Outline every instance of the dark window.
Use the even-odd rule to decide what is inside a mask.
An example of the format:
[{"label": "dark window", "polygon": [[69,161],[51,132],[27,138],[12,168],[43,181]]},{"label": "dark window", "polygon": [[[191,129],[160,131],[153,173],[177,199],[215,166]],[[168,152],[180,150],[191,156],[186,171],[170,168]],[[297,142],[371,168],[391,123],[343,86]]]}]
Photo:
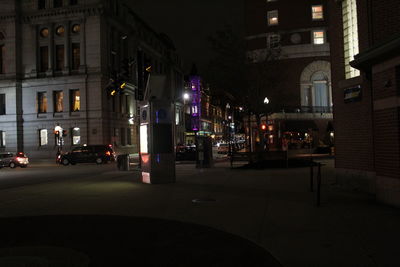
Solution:
[{"label": "dark window", "polygon": [[126,136],[125,138],[126,133],[124,128],[121,128],[121,145],[124,146],[126,145]]},{"label": "dark window", "polygon": [[127,128],[127,143],[128,145],[132,145],[132,132],[130,128]]},{"label": "dark window", "polygon": [[397,90],[397,94],[400,95],[400,66],[397,66],[396,69],[396,80]]},{"label": "dark window", "polygon": [[64,0],[54,0],[53,5],[54,8],[57,8],[62,7],[63,1]]},{"label": "dark window", "polygon": [[72,70],[78,70],[80,65],[80,44],[78,43],[73,43],[72,46]]},{"label": "dark window", "polygon": [[46,7],[46,0],[39,0],[38,3],[38,8],[39,10],[47,8]]},{"label": "dark window", "polygon": [[46,72],[48,69],[48,47],[46,46],[42,47],[40,47],[40,72]]},{"label": "dark window", "polygon": [[46,113],[47,111],[47,93],[45,92],[38,92],[37,95],[37,107],[38,113]]},{"label": "dark window", "polygon": [[5,115],[6,113],[6,95],[4,94],[0,94],[0,115]]},{"label": "dark window", "polygon": [[[0,131],[0,147],[4,148],[6,145],[6,132],[4,131]],[[6,154],[4,154],[3,153],[2,158],[6,158],[10,156]]]},{"label": "dark window", "polygon": [[70,5],[77,5],[78,4],[78,0],[70,0],[69,3],[70,1]]},{"label": "dark window", "polygon": [[0,47],[0,74],[4,74],[5,72],[5,47],[6,46],[2,45]]},{"label": "dark window", "polygon": [[125,114],[125,104],[124,102],[126,99],[124,95],[121,95],[119,99],[120,101],[120,112],[121,114]]},{"label": "dark window", "polygon": [[80,102],[81,104],[80,97],[80,91],[75,89],[74,90],[70,90],[70,95],[71,99],[70,104],[71,104],[70,109],[70,111],[75,112],[80,111],[81,107]]},{"label": "dark window", "polygon": [[56,69],[57,71],[61,71],[64,67],[64,45],[56,45]]}]

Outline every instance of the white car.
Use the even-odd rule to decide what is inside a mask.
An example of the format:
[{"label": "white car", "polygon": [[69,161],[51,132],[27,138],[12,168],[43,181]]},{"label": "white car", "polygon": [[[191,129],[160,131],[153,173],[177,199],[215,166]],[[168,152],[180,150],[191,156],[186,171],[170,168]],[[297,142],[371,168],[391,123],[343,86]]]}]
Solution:
[{"label": "white car", "polygon": [[23,168],[27,167],[29,163],[29,159],[28,158],[25,154],[21,152],[15,153],[6,152],[2,152],[1,154],[0,152],[0,168],[5,167],[7,167],[14,168],[18,166],[22,168]]}]

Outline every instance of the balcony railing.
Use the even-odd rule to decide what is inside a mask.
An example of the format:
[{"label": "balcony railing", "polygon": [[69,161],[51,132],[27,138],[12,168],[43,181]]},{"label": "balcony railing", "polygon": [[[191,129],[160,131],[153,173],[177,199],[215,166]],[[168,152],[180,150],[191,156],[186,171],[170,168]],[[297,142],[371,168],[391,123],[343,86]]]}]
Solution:
[{"label": "balcony railing", "polygon": [[333,107],[329,106],[301,106],[299,107],[286,107],[281,110],[281,112],[288,113],[332,113],[333,111]]}]

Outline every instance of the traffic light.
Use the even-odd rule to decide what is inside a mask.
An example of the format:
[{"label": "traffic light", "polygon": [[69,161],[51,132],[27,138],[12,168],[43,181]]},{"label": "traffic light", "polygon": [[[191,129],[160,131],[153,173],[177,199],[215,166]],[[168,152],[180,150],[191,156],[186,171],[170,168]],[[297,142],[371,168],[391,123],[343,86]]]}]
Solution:
[{"label": "traffic light", "polygon": [[118,91],[119,95],[123,95],[124,94],[124,90],[127,84],[126,82],[122,82],[122,84],[121,82],[118,88]]},{"label": "traffic light", "polygon": [[117,79],[117,74],[114,72],[112,72],[110,76],[110,78],[108,84],[106,86],[107,97],[112,97],[116,95],[118,90],[119,90],[119,87]]}]

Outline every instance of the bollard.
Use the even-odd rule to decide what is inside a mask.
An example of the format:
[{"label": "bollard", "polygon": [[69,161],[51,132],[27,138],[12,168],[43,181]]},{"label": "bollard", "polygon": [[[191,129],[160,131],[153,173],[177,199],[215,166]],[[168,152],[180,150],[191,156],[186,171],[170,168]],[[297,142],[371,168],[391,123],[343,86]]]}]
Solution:
[{"label": "bollard", "polygon": [[313,162],[311,159],[310,168],[310,192],[313,192],[313,170],[314,170],[313,166]]},{"label": "bollard", "polygon": [[321,163],[318,163],[318,167],[317,182],[317,202],[316,204],[319,208],[320,204],[320,199],[321,183]]}]

